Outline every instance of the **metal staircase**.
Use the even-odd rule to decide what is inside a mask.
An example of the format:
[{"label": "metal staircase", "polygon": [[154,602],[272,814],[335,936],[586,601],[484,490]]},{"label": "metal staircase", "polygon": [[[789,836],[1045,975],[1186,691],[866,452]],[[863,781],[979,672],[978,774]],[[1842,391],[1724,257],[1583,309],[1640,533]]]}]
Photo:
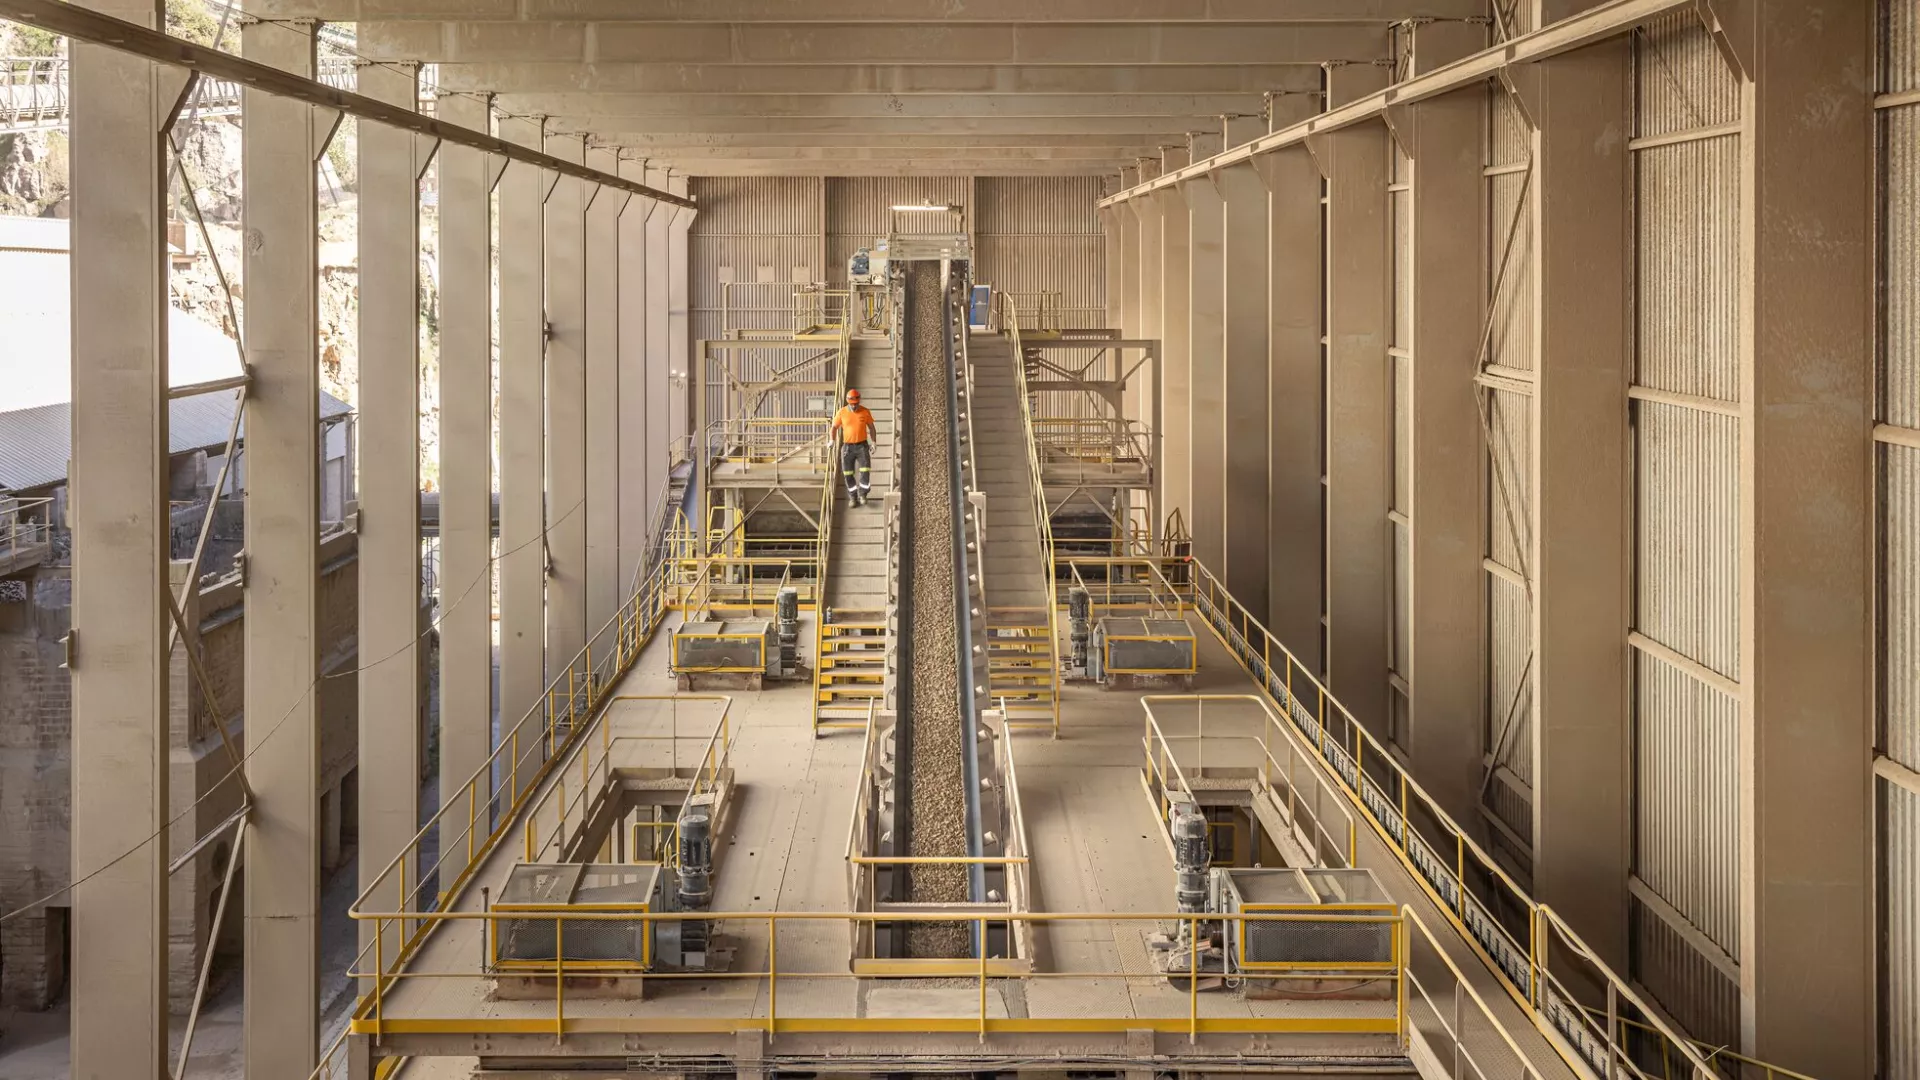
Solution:
[{"label": "metal staircase", "polygon": [[972,388],[971,417],[977,486],[986,496],[984,577],[987,598],[990,698],[1005,705],[1010,726],[1057,730],[1059,684],[1049,537],[1038,477],[1024,375],[1012,341],[1000,334],[974,334],[968,344]]},{"label": "metal staircase", "polygon": [[857,508],[846,505],[836,450],[828,481],[838,493],[831,498],[827,526],[828,538],[815,655],[814,731],[865,728],[869,712],[883,696],[888,639],[885,618],[887,598],[887,561],[883,499],[893,490],[896,426],[894,383],[895,361],[893,344],[885,337],[852,341],[845,386],[861,390],[862,402],[874,415],[876,427],[872,457],[872,502]]}]

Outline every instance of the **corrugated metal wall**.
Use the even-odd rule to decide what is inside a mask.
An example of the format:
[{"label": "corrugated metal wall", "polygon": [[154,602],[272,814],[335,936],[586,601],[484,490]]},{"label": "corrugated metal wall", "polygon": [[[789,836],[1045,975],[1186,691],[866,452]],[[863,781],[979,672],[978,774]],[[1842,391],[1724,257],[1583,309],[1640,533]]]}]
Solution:
[{"label": "corrugated metal wall", "polygon": [[[1634,41],[1636,264],[1636,386],[1687,397],[1633,401],[1636,468],[1636,630],[1679,655],[1729,679],[1739,679],[1741,421],[1733,414],[1745,378],[1740,353],[1739,143],[1740,95],[1737,80],[1695,17],[1676,14],[1637,34]],[[1634,874],[1686,924],[1738,961],[1740,804],[1738,791],[1740,713],[1737,701],[1688,669],[1644,652],[1638,656],[1634,726]],[[1656,909],[1635,899],[1631,926],[1635,974],[1702,1039],[1737,1038],[1737,986]]]},{"label": "corrugated metal wall", "polygon": [[[1487,570],[1487,690],[1484,701],[1483,754],[1495,768],[1495,780],[1486,786],[1488,809],[1526,846],[1532,844],[1533,708],[1531,663],[1534,634],[1532,605],[1522,581],[1534,528],[1533,454],[1534,398],[1524,385],[1536,369],[1531,188],[1528,174],[1532,132],[1515,100],[1501,87],[1490,87],[1485,167],[1487,289],[1492,309],[1486,363],[1512,377],[1503,388],[1484,392],[1490,438],[1486,451],[1485,553],[1493,566]],[[1508,853],[1523,861],[1528,852],[1515,849]]]},{"label": "corrugated metal wall", "polygon": [[[1920,449],[1886,444],[1879,449],[1883,469],[1881,507],[1882,592],[1880,597],[1882,746],[1889,757],[1908,769],[1920,771]],[[1879,419],[1898,428],[1920,429],[1920,103],[1880,111],[1885,200],[1880,219],[1886,231],[1883,244],[1883,389]],[[1881,813],[1879,840],[1884,942],[1882,1075],[1891,1080],[1920,1080],[1920,794],[1887,779],[1879,780]],[[1910,0],[1884,0],[1881,92],[1895,94],[1920,89],[1920,5]]]},{"label": "corrugated metal wall", "polygon": [[847,282],[847,263],[857,249],[870,247],[893,232],[912,234],[953,232],[963,224],[955,215],[935,212],[892,212],[891,207],[898,205],[963,206],[971,220],[972,182],[968,177],[835,177],[825,180],[826,218],[826,281],[843,285]]},{"label": "corrugated metal wall", "polygon": [[977,184],[975,280],[1007,292],[1028,293],[1044,290],[1061,292],[1063,324],[1074,327],[1105,326],[1107,305],[1106,238],[1096,205],[1102,193],[1099,176],[1069,177],[980,177]]},{"label": "corrugated metal wall", "polygon": [[692,337],[697,340],[721,337],[721,289],[723,281],[783,283],[763,288],[734,288],[728,301],[737,314],[735,326],[770,328],[787,325],[791,293],[783,284],[820,281],[823,191],[820,179],[799,177],[697,177],[690,179],[690,191],[701,207],[689,230],[689,294]]}]

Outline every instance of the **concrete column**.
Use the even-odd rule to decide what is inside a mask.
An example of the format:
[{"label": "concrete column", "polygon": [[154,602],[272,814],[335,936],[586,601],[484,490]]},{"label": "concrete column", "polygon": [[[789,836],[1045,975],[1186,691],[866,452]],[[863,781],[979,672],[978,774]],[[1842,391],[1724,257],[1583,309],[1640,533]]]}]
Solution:
[{"label": "concrete column", "polygon": [[[565,176],[548,178],[552,185],[545,202],[546,410],[547,637],[546,680],[562,679],[587,640],[587,462],[587,311],[585,211],[593,186]],[[584,137],[549,134],[544,141],[548,153],[576,164],[584,162]]]},{"label": "concrete column", "polygon": [[1190,352],[1190,225],[1189,212],[1180,191],[1164,189],[1149,196],[1159,203],[1159,249],[1161,270],[1157,295],[1162,346],[1162,446],[1161,513],[1169,516],[1178,509],[1189,531],[1193,532]]},{"label": "concrete column", "polygon": [[[657,207],[646,223],[646,249],[647,417],[649,472],[665,490],[674,439],[684,432],[684,423],[675,423],[670,405],[672,360],[670,354],[670,275],[668,271],[670,220],[680,211],[670,207]],[[664,168],[652,167],[645,170],[646,185],[665,190],[669,176]]]},{"label": "concrete column", "polygon": [[[498,162],[478,150],[443,144],[438,153],[441,448],[440,493],[440,784],[441,799],[453,808],[441,833],[441,852],[460,854],[449,866],[464,865],[468,807],[450,803],[485,763],[492,749],[493,581],[492,551],[493,443],[493,316],[491,188]],[[440,120],[479,130],[489,130],[489,105],[482,97],[443,94],[435,105]],[[472,796],[477,838],[490,830],[491,775],[486,775]]]},{"label": "concrete column", "polygon": [[1223,581],[1227,580],[1224,504],[1227,496],[1225,472],[1227,445],[1224,368],[1226,289],[1223,236],[1226,210],[1217,178],[1211,175],[1180,185],[1188,213],[1188,310],[1187,429],[1189,436],[1189,523],[1194,539],[1193,556]]},{"label": "concrete column", "polygon": [[[545,326],[543,205],[552,176],[535,167],[510,163],[497,184],[499,369],[498,483],[500,494],[499,562],[500,738],[504,739],[531,709],[541,705],[544,691],[545,619],[545,442]],[[535,147],[543,146],[542,120],[502,117],[497,125],[502,139]],[[510,797],[517,797],[542,758],[523,733]]]},{"label": "concrete column", "polygon": [[[623,598],[619,556],[621,515],[620,480],[621,451],[620,322],[620,223],[629,205],[630,193],[603,186],[593,194],[586,210],[586,516],[587,538],[586,631],[590,639],[611,619]],[[614,149],[588,149],[586,162],[609,173],[617,173],[619,165]]]},{"label": "concrete column", "polygon": [[1536,64],[1537,80],[1526,84],[1538,126],[1534,134],[1533,228],[1536,239],[1537,424],[1534,473],[1537,522],[1532,563],[1536,604],[1535,684],[1534,883],[1536,897],[1555,907],[1606,960],[1624,970],[1630,797],[1628,667],[1624,642],[1628,626],[1630,455],[1626,394],[1631,352],[1627,255],[1630,165],[1626,139],[1628,48],[1622,38]]},{"label": "concrete column", "polygon": [[1118,208],[1107,208],[1100,212],[1106,261],[1106,311],[1105,326],[1118,330],[1124,336],[1129,317],[1125,284],[1129,264],[1125,250],[1126,244],[1124,223],[1121,216],[1126,212]]},{"label": "concrete column", "polygon": [[[1389,276],[1390,229],[1387,208],[1388,135],[1383,124],[1370,122],[1315,137],[1313,150],[1328,178],[1326,302],[1327,365],[1327,660],[1332,689],[1357,719],[1381,736],[1386,732],[1388,704],[1388,586],[1392,563],[1389,522],[1390,364],[1387,352],[1391,315]],[[1351,63],[1328,68],[1329,108],[1366,95],[1387,84],[1387,68]]]},{"label": "concrete column", "polygon": [[[167,1074],[168,843],[150,841],[170,816],[168,622],[164,589],[170,588],[166,232],[166,135],[185,82],[174,70],[101,46],[71,44],[72,336],[72,450],[69,516],[73,541],[71,829],[71,1076],[88,1080]],[[84,5],[156,30],[165,25],[160,4],[90,2]]]},{"label": "concrete column", "polygon": [[[369,466],[360,477],[359,610],[358,640],[362,662],[381,661],[358,674],[358,865],[361,890],[370,888],[417,832],[419,764],[416,731],[421,710],[419,649],[420,622],[419,459],[418,177],[421,166],[413,134],[371,121],[357,124],[359,173],[359,442]],[[410,110],[418,102],[416,65],[365,65],[358,82],[359,92]],[[418,884],[418,866],[409,858],[379,891],[376,910],[408,910],[413,898],[401,896],[399,883]],[[373,923],[358,923],[362,947],[374,940]]]},{"label": "concrete column", "polygon": [[[1268,628],[1312,673],[1322,673],[1325,543],[1323,467],[1325,450],[1323,385],[1324,370],[1322,274],[1323,180],[1308,150],[1300,146],[1256,158],[1269,191],[1268,275],[1269,359],[1269,524],[1268,528],[1269,586]],[[1274,98],[1274,122],[1279,128],[1319,104],[1306,97]]]},{"label": "concrete column", "polygon": [[1269,558],[1268,419],[1269,395],[1268,352],[1268,191],[1252,164],[1223,170],[1217,177],[1224,200],[1223,408],[1219,415],[1224,457],[1223,525],[1224,561],[1229,589],[1251,611],[1263,615],[1269,608],[1268,563]]},{"label": "concrete column", "polygon": [[1478,86],[1414,105],[1399,131],[1412,159],[1411,224],[1412,331],[1411,340],[1411,522],[1410,745],[1417,776],[1457,821],[1475,822],[1482,742],[1482,619],[1485,606],[1481,532],[1482,466],[1476,375],[1484,309],[1483,130],[1486,92]]},{"label": "concrete column", "polygon": [[[244,702],[249,781],[257,797],[247,826],[244,924],[247,983],[274,990],[248,996],[243,1039],[245,1073],[255,1076],[301,1076],[313,1070],[319,1052],[317,975],[319,876],[318,542],[319,500],[316,166],[335,120],[310,106],[250,89],[243,93],[243,149],[245,335],[253,379],[246,403],[246,537]],[[312,78],[317,67],[313,24],[262,22],[243,27],[242,44],[246,58]],[[409,717],[404,738],[414,737]]]},{"label": "concrete column", "polygon": [[[688,238],[695,211],[675,206],[669,222],[667,248],[669,359],[672,369],[685,375],[675,392],[671,394],[673,425],[671,429],[676,436],[688,434],[688,388],[694,384],[689,374],[692,368],[689,314],[689,283]],[[669,171],[666,191],[683,196],[688,193],[688,178]]]},{"label": "concrete column", "polygon": [[[648,279],[647,230],[659,204],[647,198],[630,201],[617,222],[618,285],[615,299],[617,306],[618,422],[621,427],[618,476],[620,506],[618,574],[621,598],[627,597],[647,551],[652,515],[665,479],[653,469],[653,444],[659,440],[657,431],[647,424],[651,388],[648,381],[647,283]],[[644,182],[644,163],[624,158],[618,164],[621,177]]]},{"label": "concrete column", "polygon": [[[1160,224],[1161,202],[1155,195],[1130,199],[1123,209],[1132,219],[1132,227],[1124,230],[1132,237],[1127,249],[1132,260],[1128,274],[1133,305],[1133,321],[1128,328],[1130,336],[1159,341],[1162,333],[1160,296],[1163,270],[1162,240]],[[1143,395],[1138,398],[1137,419],[1150,422],[1155,412],[1153,398],[1165,392],[1165,347],[1162,341],[1160,366],[1162,370],[1154,385],[1145,386]],[[1166,473],[1164,463],[1156,482],[1160,485],[1162,514],[1166,512],[1165,489]],[[1161,453],[1165,452],[1164,414],[1151,435],[1161,443]],[[1164,527],[1165,521],[1151,522],[1156,532]]]},{"label": "concrete column", "polygon": [[1875,1074],[1873,798],[1864,767],[1872,752],[1873,455],[1867,435],[1874,417],[1873,143],[1875,126],[1870,104],[1875,18],[1866,4],[1821,13],[1778,0],[1750,4],[1731,30],[1737,52],[1755,66],[1745,89],[1744,229],[1751,229],[1749,408],[1746,412],[1742,490],[1752,493],[1743,532],[1754,538],[1743,566],[1742,663],[1750,724],[1741,741],[1743,789],[1755,801],[1741,810],[1754,831],[1741,877],[1754,890],[1741,905],[1742,1025],[1746,1050],[1767,1061],[1822,1077],[1864,1078]]}]

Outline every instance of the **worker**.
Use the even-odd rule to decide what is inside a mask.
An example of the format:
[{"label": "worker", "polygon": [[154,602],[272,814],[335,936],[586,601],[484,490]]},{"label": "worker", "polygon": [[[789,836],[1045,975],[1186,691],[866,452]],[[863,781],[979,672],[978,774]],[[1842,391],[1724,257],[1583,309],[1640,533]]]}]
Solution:
[{"label": "worker", "polygon": [[831,434],[841,439],[841,466],[850,506],[859,506],[865,503],[871,491],[871,443],[875,430],[875,421],[872,413],[861,404],[860,391],[853,389],[848,391],[846,405],[835,414]]}]

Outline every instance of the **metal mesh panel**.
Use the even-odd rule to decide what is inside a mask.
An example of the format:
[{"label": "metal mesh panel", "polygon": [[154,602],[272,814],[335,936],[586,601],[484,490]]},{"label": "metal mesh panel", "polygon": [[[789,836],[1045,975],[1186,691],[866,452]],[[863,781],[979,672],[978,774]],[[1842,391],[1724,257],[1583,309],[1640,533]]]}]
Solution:
[{"label": "metal mesh panel", "polygon": [[1245,927],[1243,962],[1251,964],[1294,963],[1338,964],[1351,963],[1387,963],[1392,961],[1392,925],[1386,922],[1361,922],[1290,918],[1283,921],[1249,921]]}]

